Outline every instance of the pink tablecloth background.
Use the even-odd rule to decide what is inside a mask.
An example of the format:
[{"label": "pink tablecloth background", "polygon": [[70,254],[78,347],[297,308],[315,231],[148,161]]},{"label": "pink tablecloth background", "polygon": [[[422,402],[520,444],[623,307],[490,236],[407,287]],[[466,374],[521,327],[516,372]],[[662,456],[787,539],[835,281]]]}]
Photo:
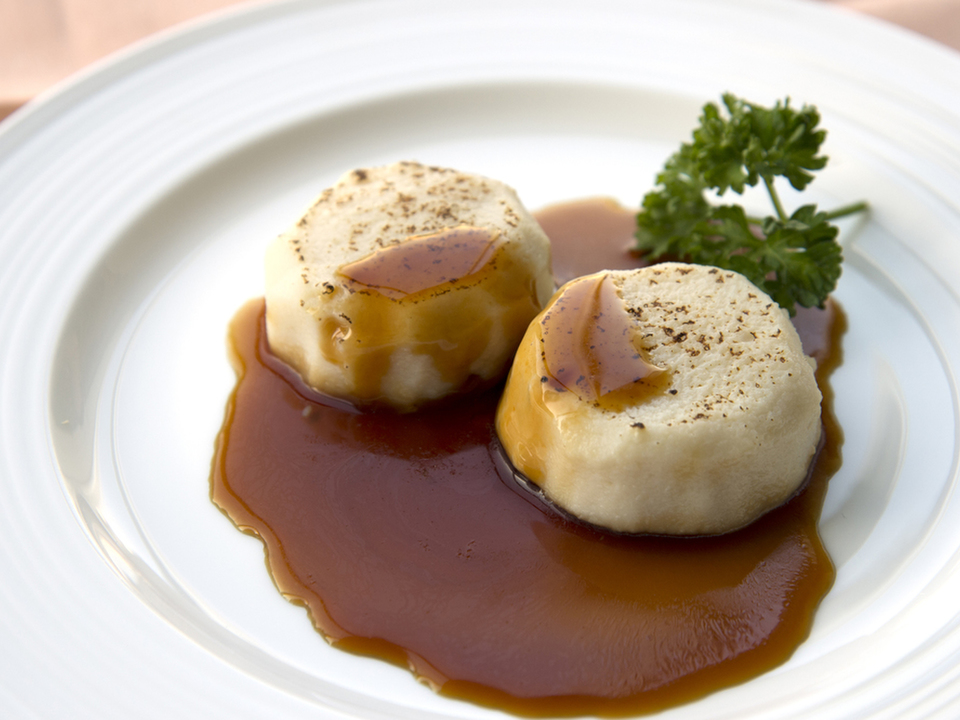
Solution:
[{"label": "pink tablecloth background", "polygon": [[[82,67],[140,38],[203,14],[238,4],[246,0],[0,0],[0,119],[43,90]],[[819,2],[829,2],[891,21],[960,50],[960,0],[809,0]]]}]

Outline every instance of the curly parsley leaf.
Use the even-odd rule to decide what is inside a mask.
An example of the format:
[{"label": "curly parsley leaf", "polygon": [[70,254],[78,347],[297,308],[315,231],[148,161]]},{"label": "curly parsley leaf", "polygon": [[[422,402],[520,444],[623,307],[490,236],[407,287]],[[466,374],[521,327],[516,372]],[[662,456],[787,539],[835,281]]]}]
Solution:
[{"label": "curly parsley leaf", "polygon": [[[657,188],[645,196],[637,219],[636,248],[654,261],[666,256],[741,272],[793,315],[796,305],[821,307],[840,276],[842,253],[837,240],[838,229],[828,221],[867,208],[862,202],[826,214],[812,205],[806,205],[787,216],[774,186],[775,177],[785,178],[795,190],[804,190],[828,159],[818,153],[827,133],[818,128],[820,116],[814,107],[792,108],[787,99],[767,109],[725,93],[723,100],[726,116],[714,102],[705,105],[693,138],[670,157],[657,177]],[[713,205],[704,198],[708,190],[722,197],[728,189],[738,194],[762,181],[776,213],[763,219],[750,218],[739,205]]]}]

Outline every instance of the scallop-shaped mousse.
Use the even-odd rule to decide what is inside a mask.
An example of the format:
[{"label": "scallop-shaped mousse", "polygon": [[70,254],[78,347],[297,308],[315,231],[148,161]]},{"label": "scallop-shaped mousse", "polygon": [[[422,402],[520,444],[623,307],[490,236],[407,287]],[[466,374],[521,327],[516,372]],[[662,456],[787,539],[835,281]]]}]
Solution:
[{"label": "scallop-shaped mousse", "polygon": [[554,292],[549,240],[511,188],[497,181],[448,169],[403,162],[391,166],[350,171],[322,195],[300,220],[269,247],[266,259],[266,325],[270,350],[294,368],[309,385],[323,393],[367,405],[384,405],[406,413],[423,404],[503,377],[526,327]]},{"label": "scallop-shaped mousse", "polygon": [[497,413],[497,432],[510,462],[560,508],[589,523],[619,532],[682,535],[720,534],[740,528],[789,499],[805,481],[820,438],[820,394],[814,375],[814,361],[805,356],[788,314],[741,274],[706,266],[666,263],[631,271],[607,271],[577,279],[563,286],[529,327],[518,350]]}]

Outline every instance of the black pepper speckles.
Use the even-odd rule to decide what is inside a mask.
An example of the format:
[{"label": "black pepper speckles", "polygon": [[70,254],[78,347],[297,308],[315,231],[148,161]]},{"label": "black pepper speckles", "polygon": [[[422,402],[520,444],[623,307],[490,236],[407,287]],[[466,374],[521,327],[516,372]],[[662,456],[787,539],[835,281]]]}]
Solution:
[{"label": "black pepper speckles", "polygon": [[[697,303],[687,300],[677,281],[686,282],[694,271],[688,266],[666,264],[660,269],[649,268],[630,285],[628,311],[640,326],[639,342],[654,364],[668,366],[675,379],[663,397],[671,399],[690,390],[682,404],[689,409],[683,418],[675,418],[675,423],[688,424],[735,416],[739,412],[749,413],[757,393],[773,392],[788,375],[791,359],[781,348],[783,312],[758,290],[741,292],[745,280],[735,273],[712,268],[703,273],[696,289]],[[722,308],[715,316],[708,317],[697,307],[703,302]],[[709,378],[703,382],[691,382],[699,371]],[[713,295],[706,289],[711,287],[717,288]],[[730,398],[741,398],[736,404]]]}]

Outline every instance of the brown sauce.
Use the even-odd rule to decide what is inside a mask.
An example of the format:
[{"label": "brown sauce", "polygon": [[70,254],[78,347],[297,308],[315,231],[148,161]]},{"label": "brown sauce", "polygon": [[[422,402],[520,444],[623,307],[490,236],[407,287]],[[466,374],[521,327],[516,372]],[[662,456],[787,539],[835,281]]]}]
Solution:
[{"label": "brown sauce", "polygon": [[343,266],[339,271],[352,285],[370,289],[393,299],[408,299],[425,290],[435,290],[440,286],[469,278],[489,266],[495,251],[498,233],[492,234],[484,228],[462,226],[410,238],[405,243],[384,247],[369,256]]},{"label": "brown sauce", "polygon": [[[320,323],[320,350],[324,359],[342,370],[352,390],[352,399],[370,406],[384,403],[397,348],[412,355],[430,357],[429,367],[436,372],[439,380],[454,387],[485,385],[497,381],[471,373],[471,365],[499,342],[499,337],[521,337],[530,320],[541,310],[534,281],[526,267],[501,243],[499,232],[467,225],[408,238],[401,244],[387,246],[338,269],[341,282],[326,284],[323,291],[336,303],[336,313],[326,315]],[[415,409],[399,400],[396,405],[405,411]],[[495,358],[486,362],[496,370],[499,366]],[[506,362],[509,348],[498,351]],[[492,298],[503,300],[491,310]],[[415,317],[416,332],[412,332],[410,318]],[[481,292],[458,292],[471,287]]]},{"label": "brown sauce", "polygon": [[582,400],[599,402],[601,406],[617,410],[625,403],[638,401],[649,392],[649,386],[639,383],[645,378],[663,373],[661,369],[645,361],[638,346],[636,325],[608,274],[596,273],[570,283],[548,306],[540,321],[541,351],[539,367],[543,380],[556,390],[573,392]]},{"label": "brown sauce", "polygon": [[648,264],[628,249],[635,243],[633,238],[636,227],[636,213],[613,200],[606,198],[588,198],[549,206],[537,212],[535,217],[550,239],[553,246],[553,272],[559,285],[578,277],[608,269],[629,269],[643,267]]},{"label": "brown sauce", "polygon": [[[816,531],[827,481],[840,464],[841,434],[832,413],[827,377],[839,361],[843,318],[838,309],[805,312],[798,323],[805,345],[817,349],[824,400],[825,442],[802,493],[743,530],[713,538],[627,537],[604,533],[561,516],[518,485],[500,453],[492,425],[499,389],[410,415],[357,412],[344,403],[326,400],[309,390],[265,348],[262,301],[252,301],[236,315],[230,330],[238,383],[228,405],[213,464],[211,497],[239,528],[263,539],[273,580],[286,598],[307,608],[314,624],[336,647],[406,665],[445,695],[529,716],[594,714],[613,717],[649,712],[685,702],[751,678],[784,662],[808,633],[816,607],[832,583],[835,572]],[[634,261],[615,234],[576,236],[576,246],[604,244],[621,267]],[[550,230],[556,263],[577,268],[562,233]]]}]

